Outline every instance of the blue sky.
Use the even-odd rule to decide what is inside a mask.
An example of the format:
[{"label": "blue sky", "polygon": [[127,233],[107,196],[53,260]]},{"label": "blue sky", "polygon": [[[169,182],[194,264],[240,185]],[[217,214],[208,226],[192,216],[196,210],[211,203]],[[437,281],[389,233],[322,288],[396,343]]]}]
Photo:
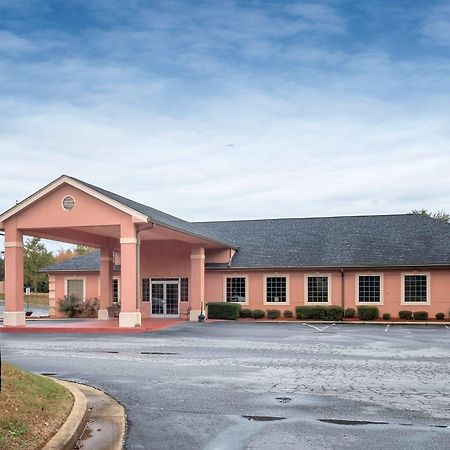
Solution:
[{"label": "blue sky", "polygon": [[5,210],[64,172],[189,220],[397,213],[407,212],[414,208],[450,209],[450,1],[223,1],[18,1],[0,0],[0,210]]}]

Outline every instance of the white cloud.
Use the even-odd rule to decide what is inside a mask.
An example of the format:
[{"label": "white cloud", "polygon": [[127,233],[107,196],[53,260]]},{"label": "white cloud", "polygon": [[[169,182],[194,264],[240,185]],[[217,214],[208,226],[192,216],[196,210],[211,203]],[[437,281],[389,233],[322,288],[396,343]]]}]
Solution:
[{"label": "white cloud", "polygon": [[[448,196],[450,157],[447,144],[450,138],[447,79],[449,63],[432,55],[410,60],[396,57],[375,43],[356,52],[315,38],[348,32],[347,20],[325,4],[300,3],[290,9],[294,17],[278,11],[238,7],[235,3],[213,4],[200,14],[169,1],[150,11],[121,10],[105,17],[104,10],[109,3],[96,2],[95,13],[103,18],[104,27],[90,29],[75,36],[53,30],[35,31],[38,59],[0,60],[0,97],[0,157],[2,161],[0,183],[0,210],[6,209],[64,172],[189,220],[407,212],[414,208],[450,209]],[[109,26],[130,19],[133,25]]]}]

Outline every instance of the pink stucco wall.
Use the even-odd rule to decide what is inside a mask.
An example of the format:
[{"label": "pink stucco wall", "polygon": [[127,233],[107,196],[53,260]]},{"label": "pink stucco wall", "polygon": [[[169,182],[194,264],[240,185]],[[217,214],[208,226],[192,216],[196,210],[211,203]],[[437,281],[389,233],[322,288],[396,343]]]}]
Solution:
[{"label": "pink stucco wall", "polygon": [[58,300],[63,299],[65,294],[66,279],[84,279],[85,283],[86,299],[92,299],[96,298],[99,299],[100,295],[100,284],[99,273],[61,273],[55,274],[54,279],[50,279],[49,288],[50,286],[50,296],[55,298],[50,298],[50,308],[55,307],[55,317],[60,317],[64,315],[58,311]]},{"label": "pink stucco wall", "polygon": [[[413,311],[428,311],[430,319],[434,317],[437,312],[444,312],[448,318],[450,306],[450,270],[441,269],[409,271],[392,269],[381,271],[345,271],[344,277],[345,289],[345,308],[357,308],[356,274],[382,274],[382,281],[383,304],[374,304],[380,309],[380,315],[388,311],[396,319],[399,311],[405,309]],[[205,301],[225,301],[225,276],[246,276],[248,281],[248,303],[241,306],[253,309],[279,309],[283,311],[287,309],[294,311],[296,306],[305,305],[305,275],[328,274],[331,278],[331,305],[341,305],[341,271],[326,271],[316,272],[292,271],[206,271],[205,282]],[[189,246],[175,245],[166,242],[146,243],[141,260],[141,278],[164,277],[189,277]],[[430,282],[430,304],[401,304],[403,273],[428,273]],[[288,276],[289,282],[289,304],[276,303],[264,304],[264,275],[273,276]],[[86,274],[87,289],[88,297],[98,297],[98,274]],[[56,274],[56,299],[64,296],[64,280],[70,274]],[[140,308],[143,317],[150,317],[150,303],[142,303]],[[180,307],[182,313],[187,310],[189,304],[181,302]]]},{"label": "pink stucco wall", "polygon": [[[344,271],[344,308],[357,308],[356,274],[381,274],[383,282],[383,304],[373,304],[380,309],[380,315],[386,312],[390,313],[394,319],[400,310],[423,311],[428,311],[430,319],[434,317],[437,312],[443,312],[448,318],[450,306],[450,270],[446,269],[420,270],[397,270],[393,269],[380,271]],[[205,291],[206,301],[225,301],[225,276],[247,276],[248,282],[248,304],[241,306],[253,309],[279,309],[283,311],[287,309],[294,311],[296,306],[305,305],[305,275],[327,275],[331,276],[330,299],[330,305],[342,305],[341,271],[326,271],[316,272],[296,270],[296,271],[244,271],[232,272],[212,271],[206,272]],[[413,274],[429,274],[430,284],[429,288],[430,304],[402,304],[402,286],[404,273]],[[289,297],[288,304],[278,303],[264,304],[264,275],[273,276],[287,276],[289,280]]]}]

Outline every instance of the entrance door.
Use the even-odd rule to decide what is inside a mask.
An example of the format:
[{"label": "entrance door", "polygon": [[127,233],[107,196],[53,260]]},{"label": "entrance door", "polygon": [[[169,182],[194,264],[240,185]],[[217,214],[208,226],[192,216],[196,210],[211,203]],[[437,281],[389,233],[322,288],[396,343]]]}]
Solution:
[{"label": "entrance door", "polygon": [[179,305],[180,297],[179,280],[175,281],[152,281],[151,286],[151,305],[152,317],[179,317]]}]

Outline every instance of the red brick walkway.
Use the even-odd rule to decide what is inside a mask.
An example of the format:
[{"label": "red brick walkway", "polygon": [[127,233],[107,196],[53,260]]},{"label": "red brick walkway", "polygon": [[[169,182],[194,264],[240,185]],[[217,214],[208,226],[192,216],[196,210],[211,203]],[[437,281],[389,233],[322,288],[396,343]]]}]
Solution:
[{"label": "red brick walkway", "polygon": [[118,319],[101,321],[94,319],[86,319],[82,320],[70,319],[56,319],[52,320],[27,320],[27,325],[20,327],[5,327],[0,324],[0,333],[92,333],[115,334],[139,333],[156,331],[174,326],[186,322],[179,319],[142,319],[142,326],[131,328],[119,328]]}]

